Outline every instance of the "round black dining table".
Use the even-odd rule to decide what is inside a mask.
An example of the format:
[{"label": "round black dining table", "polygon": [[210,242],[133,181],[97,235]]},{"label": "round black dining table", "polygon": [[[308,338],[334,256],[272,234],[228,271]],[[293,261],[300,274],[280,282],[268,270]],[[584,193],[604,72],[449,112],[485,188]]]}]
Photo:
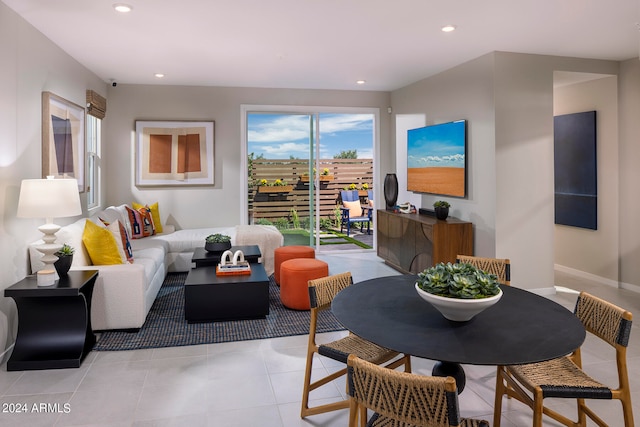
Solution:
[{"label": "round black dining table", "polygon": [[363,281],[348,287],[337,294],[332,302],[331,311],[344,327],[355,334],[374,343],[398,352],[438,361],[433,371],[434,375],[450,375],[457,379],[459,393],[464,389],[465,377],[461,364],[488,365],[509,365],[530,363],[548,360],[568,354],[583,344],[586,333],[582,324],[572,312],[552,300],[513,286],[501,286],[503,294],[498,302],[466,322],[448,321],[429,303],[421,298],[415,289],[416,275],[396,275]]}]

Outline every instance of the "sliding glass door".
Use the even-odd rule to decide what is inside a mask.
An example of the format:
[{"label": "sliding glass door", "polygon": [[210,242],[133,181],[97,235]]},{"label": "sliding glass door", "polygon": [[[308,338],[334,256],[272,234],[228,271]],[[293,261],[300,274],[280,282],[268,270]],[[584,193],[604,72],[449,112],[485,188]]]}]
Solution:
[{"label": "sliding glass door", "polygon": [[301,244],[314,246],[318,250],[373,248],[373,234],[366,234],[366,226],[361,233],[360,227],[346,235],[346,228],[341,229],[341,191],[350,188],[357,189],[364,205],[368,202],[374,179],[374,148],[376,115],[372,113],[332,112],[314,112],[260,111],[259,106],[245,111],[247,190],[247,224],[273,224],[285,235],[285,244]]}]

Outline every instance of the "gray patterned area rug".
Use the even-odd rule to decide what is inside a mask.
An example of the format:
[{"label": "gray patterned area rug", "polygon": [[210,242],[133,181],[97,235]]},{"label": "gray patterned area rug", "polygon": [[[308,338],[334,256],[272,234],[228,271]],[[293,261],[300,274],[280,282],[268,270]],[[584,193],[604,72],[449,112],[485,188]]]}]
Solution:
[{"label": "gray patterned area rug", "polygon": [[[165,279],[163,284],[142,328],[138,332],[115,331],[107,331],[99,333],[97,342],[93,350],[100,351],[117,351],[191,345],[260,339],[309,334],[310,311],[289,310],[280,303],[279,289],[271,275],[269,289],[270,313],[263,319],[188,324],[184,317],[184,283],[188,273],[169,273]],[[330,332],[344,329],[328,309],[319,313],[317,332]]]}]

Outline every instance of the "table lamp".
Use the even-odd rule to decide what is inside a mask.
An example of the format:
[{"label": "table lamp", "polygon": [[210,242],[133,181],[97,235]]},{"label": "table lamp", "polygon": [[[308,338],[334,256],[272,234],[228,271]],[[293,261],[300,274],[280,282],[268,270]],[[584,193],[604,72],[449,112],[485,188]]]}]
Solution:
[{"label": "table lamp", "polygon": [[46,218],[46,223],[37,229],[44,234],[42,239],[45,243],[35,247],[44,254],[41,259],[45,265],[38,273],[38,284],[51,285],[59,278],[53,265],[58,258],[54,253],[62,248],[62,244],[57,244],[55,234],[61,227],[53,223],[53,218],[74,216],[82,214],[77,181],[76,179],[55,179],[51,175],[45,179],[27,179],[22,181],[21,185],[17,212],[17,216],[23,218]]}]

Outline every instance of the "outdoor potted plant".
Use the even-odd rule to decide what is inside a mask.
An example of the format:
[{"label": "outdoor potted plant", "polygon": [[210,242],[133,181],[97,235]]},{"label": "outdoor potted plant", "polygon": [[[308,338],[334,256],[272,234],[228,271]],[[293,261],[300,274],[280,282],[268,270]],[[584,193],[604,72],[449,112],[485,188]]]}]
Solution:
[{"label": "outdoor potted plant", "polygon": [[54,266],[59,276],[63,276],[67,275],[72,263],[74,251],[74,248],[65,243],[60,250],[54,253],[59,259],[54,262]]},{"label": "outdoor potted plant", "polygon": [[266,179],[262,179],[259,181],[258,192],[261,193],[287,193],[293,190],[293,185],[288,185],[284,179],[275,179],[271,184]]},{"label": "outdoor potted plant", "polygon": [[209,252],[222,252],[231,248],[231,237],[227,235],[218,233],[209,235],[205,239],[205,249]]},{"label": "outdoor potted plant", "polygon": [[322,181],[329,181],[333,180],[333,175],[330,174],[330,170],[328,168],[324,168],[321,173],[319,177],[319,180]]},{"label": "outdoor potted plant", "polygon": [[455,321],[468,321],[476,315],[497,302],[502,295],[497,276],[486,272],[468,263],[440,263],[419,273],[415,288],[419,295],[434,306],[445,318]]},{"label": "outdoor potted plant", "polygon": [[433,205],[435,210],[436,217],[440,220],[444,220],[448,217],[450,204],[447,202],[442,200],[438,200],[440,201],[436,201]]}]

